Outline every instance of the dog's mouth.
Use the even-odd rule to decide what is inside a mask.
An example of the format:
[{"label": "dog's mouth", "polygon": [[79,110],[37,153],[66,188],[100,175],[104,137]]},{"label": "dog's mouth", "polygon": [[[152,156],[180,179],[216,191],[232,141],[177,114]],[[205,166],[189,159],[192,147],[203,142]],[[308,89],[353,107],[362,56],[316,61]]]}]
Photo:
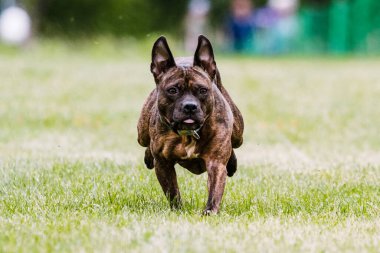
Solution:
[{"label": "dog's mouth", "polygon": [[185,120],[184,119],[183,123],[188,124],[194,124],[195,122],[196,121],[190,118]]},{"label": "dog's mouth", "polygon": [[186,119],[179,121],[175,122],[174,124],[174,128],[177,130],[194,130],[198,129],[201,125],[201,123],[194,119],[190,118],[186,118]]}]

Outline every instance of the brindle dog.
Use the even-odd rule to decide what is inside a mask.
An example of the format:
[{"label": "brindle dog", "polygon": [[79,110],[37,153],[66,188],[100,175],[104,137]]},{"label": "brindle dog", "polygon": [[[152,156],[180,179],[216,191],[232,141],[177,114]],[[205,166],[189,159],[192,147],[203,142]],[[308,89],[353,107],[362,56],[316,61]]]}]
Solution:
[{"label": "brindle dog", "polygon": [[179,164],[194,174],[208,173],[208,199],[204,214],[218,213],[225,186],[227,175],[231,177],[236,172],[237,162],[233,149],[241,146],[244,125],[242,115],[223,86],[216,64],[211,44],[205,36],[199,35],[198,44],[193,58],[173,58],[165,37],[158,38],[153,47],[151,69],[157,87],[151,92],[143,107],[138,124],[138,143],[146,148],[144,162],[149,169],[155,168],[155,172],[159,182],[173,209],[181,206],[181,200],[174,165]]}]

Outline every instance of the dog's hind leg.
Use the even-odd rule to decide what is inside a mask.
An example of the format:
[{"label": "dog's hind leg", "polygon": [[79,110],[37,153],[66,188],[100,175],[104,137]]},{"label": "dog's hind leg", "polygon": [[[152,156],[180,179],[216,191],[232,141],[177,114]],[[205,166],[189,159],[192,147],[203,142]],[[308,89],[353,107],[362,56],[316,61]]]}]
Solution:
[{"label": "dog's hind leg", "polygon": [[231,155],[229,159],[226,167],[227,169],[227,175],[230,177],[232,177],[237,170],[237,160],[235,155],[234,150],[232,150]]},{"label": "dog's hind leg", "polygon": [[144,159],[145,164],[148,169],[153,169],[154,167],[154,158],[151,152],[149,146],[147,149],[146,147]]}]

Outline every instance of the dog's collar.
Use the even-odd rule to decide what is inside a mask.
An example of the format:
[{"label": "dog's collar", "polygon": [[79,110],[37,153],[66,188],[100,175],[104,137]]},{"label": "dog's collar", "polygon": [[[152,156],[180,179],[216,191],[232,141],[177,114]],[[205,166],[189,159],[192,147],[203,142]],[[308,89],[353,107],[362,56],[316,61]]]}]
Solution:
[{"label": "dog's collar", "polygon": [[199,130],[200,132],[201,126],[200,128],[193,130],[177,130],[177,133],[181,136],[191,136],[198,140],[200,139]]},{"label": "dog's collar", "polygon": [[200,137],[199,133],[203,125],[201,125],[198,129],[192,130],[174,130],[170,123],[166,122],[162,117],[159,113],[159,115],[160,121],[169,128],[173,131],[177,133],[178,135],[183,136],[190,136],[198,140],[200,139]]}]

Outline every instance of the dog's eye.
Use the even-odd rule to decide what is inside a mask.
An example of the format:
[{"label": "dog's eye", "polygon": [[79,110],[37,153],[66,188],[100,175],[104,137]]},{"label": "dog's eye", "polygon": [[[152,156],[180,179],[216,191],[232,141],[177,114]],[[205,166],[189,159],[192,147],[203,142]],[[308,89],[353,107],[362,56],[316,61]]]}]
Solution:
[{"label": "dog's eye", "polygon": [[178,89],[174,87],[170,87],[172,88],[167,89],[167,92],[172,95],[174,95],[178,93]]},{"label": "dog's eye", "polygon": [[205,88],[200,88],[199,91],[200,94],[206,94],[208,90]]}]

